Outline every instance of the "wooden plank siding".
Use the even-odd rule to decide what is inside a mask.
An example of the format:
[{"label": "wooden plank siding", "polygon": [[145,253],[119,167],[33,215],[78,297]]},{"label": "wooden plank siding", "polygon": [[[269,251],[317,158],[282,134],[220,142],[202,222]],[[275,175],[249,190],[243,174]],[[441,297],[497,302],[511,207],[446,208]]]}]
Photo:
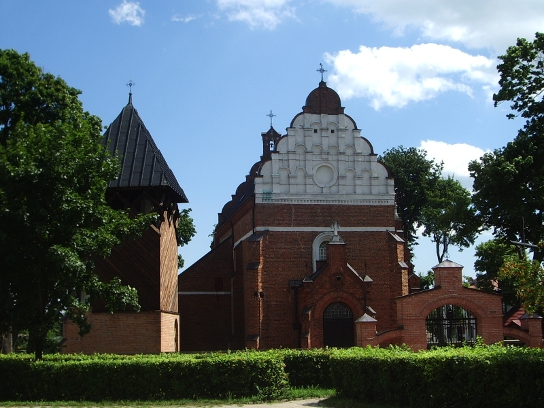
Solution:
[{"label": "wooden plank siding", "polygon": [[161,224],[160,229],[160,310],[178,313],[178,248],[177,244],[175,224],[173,215],[164,211],[164,218],[166,221]]}]

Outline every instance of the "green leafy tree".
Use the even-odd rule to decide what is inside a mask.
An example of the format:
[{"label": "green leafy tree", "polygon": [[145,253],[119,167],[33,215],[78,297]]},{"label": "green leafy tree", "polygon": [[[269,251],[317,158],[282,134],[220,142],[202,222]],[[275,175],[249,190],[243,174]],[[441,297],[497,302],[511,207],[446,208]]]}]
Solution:
[{"label": "green leafy tree", "polygon": [[[177,242],[179,247],[182,247],[188,243],[189,243],[196,233],[196,231],[193,220],[190,216],[191,208],[187,209],[180,210],[180,216],[176,230]],[[184,264],[184,260],[182,256],[178,254],[178,269],[183,268]]]},{"label": "green leafy tree", "polygon": [[433,288],[434,286],[434,273],[432,270],[428,270],[426,275],[424,275],[420,273],[418,275],[420,279],[420,289],[423,290],[428,290]]},{"label": "green leafy tree", "polygon": [[[493,229],[494,236],[502,242],[521,242],[519,255],[507,258],[498,275],[500,279],[510,279],[523,306],[530,310],[542,307],[543,289],[543,277],[541,264],[544,259],[544,247],[540,244],[544,239],[543,209],[544,205],[544,34],[537,33],[533,42],[522,38],[518,39],[517,44],[508,48],[506,54],[499,57],[501,63],[497,66],[500,76],[500,89],[494,96],[495,106],[508,100],[513,111],[506,116],[510,119],[520,117],[526,120],[523,128],[519,130],[515,139],[504,147],[486,154],[478,161],[474,161],[469,164],[469,169],[474,180],[474,189],[473,202],[484,218],[485,225]],[[532,252],[532,259],[527,259],[525,248]]]},{"label": "green leafy tree", "polygon": [[473,265],[476,272],[476,288],[491,292],[499,289],[505,303],[509,305],[514,305],[519,303],[515,292],[514,283],[511,278],[499,278],[499,272],[506,259],[517,255],[519,251],[515,246],[508,242],[498,239],[493,239],[480,244],[475,247],[475,257],[477,258]]},{"label": "green leafy tree", "polygon": [[111,310],[127,307],[139,310],[136,289],[121,285],[119,279],[108,283],[101,282],[93,270],[92,257],[106,257],[112,248],[123,240],[140,234],[151,222],[151,216],[141,216],[131,220],[127,212],[114,210],[105,203],[105,194],[108,183],[119,174],[118,160],[110,156],[101,144],[101,119],[84,111],[78,97],[79,91],[70,87],[61,79],[44,72],[31,61],[28,54],[19,54],[12,50],[0,50],[0,258],[2,262],[0,277],[0,334],[12,329],[29,331],[29,348],[34,351],[36,359],[41,359],[47,335],[64,316],[78,323],[82,334],[89,330],[85,317],[88,305],[81,301],[79,294],[83,291],[93,299],[103,298]]},{"label": "green leafy tree", "polygon": [[527,120],[524,127],[520,129],[515,139],[504,147],[484,155],[480,160],[471,162],[468,167],[474,180],[474,189],[473,202],[482,215],[486,226],[493,229],[495,237],[507,242],[514,241],[523,241],[534,245],[533,252],[534,259],[541,261],[544,259],[544,251],[537,246],[544,238],[543,210],[544,206],[544,103],[543,99],[544,83],[544,34],[537,33],[534,42],[518,39],[517,45],[508,48],[507,53],[499,58],[502,62],[498,67],[501,79],[499,92],[494,95],[495,106],[504,101],[511,101],[511,107],[516,113],[508,114],[509,119],[519,115]]},{"label": "green leafy tree", "polygon": [[461,185],[459,181],[450,176],[445,179],[440,179],[435,182],[432,190],[428,191],[428,201],[421,211],[420,222],[424,229],[422,235],[429,237],[434,244],[438,263],[441,263],[448,254],[448,250],[451,245],[456,246],[461,250],[473,245],[481,226],[474,207],[471,203],[471,193]]},{"label": "green leafy tree", "polygon": [[506,258],[504,263],[500,269],[499,274],[499,279],[508,280],[512,282],[518,298],[528,313],[533,313],[535,312],[542,313],[544,306],[544,290],[543,286],[544,278],[544,270],[540,261],[523,257],[511,256]]},{"label": "green leafy tree", "polygon": [[417,244],[416,228],[421,225],[423,208],[427,205],[430,197],[430,193],[436,189],[436,185],[441,176],[443,165],[436,163],[432,160],[427,159],[425,150],[411,147],[407,148],[400,146],[399,147],[386,150],[384,154],[378,158],[390,170],[395,182],[395,190],[396,196],[397,212],[401,219],[403,224],[403,229],[407,243],[410,249]]}]

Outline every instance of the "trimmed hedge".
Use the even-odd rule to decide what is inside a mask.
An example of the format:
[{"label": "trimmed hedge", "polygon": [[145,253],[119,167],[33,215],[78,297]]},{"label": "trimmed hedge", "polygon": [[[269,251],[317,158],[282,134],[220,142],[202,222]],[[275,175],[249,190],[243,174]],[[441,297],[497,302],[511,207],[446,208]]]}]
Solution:
[{"label": "trimmed hedge", "polygon": [[338,350],[331,355],[331,371],[337,394],[367,403],[378,403],[406,407],[467,407],[544,407],[544,351],[540,349],[494,346],[450,348],[415,353],[406,349],[392,347],[388,349],[371,348]]},{"label": "trimmed hedge", "polygon": [[286,376],[281,359],[271,354],[251,352],[187,356],[176,354],[157,356],[150,355],[130,356],[46,356],[43,361],[32,361],[31,356],[0,356],[0,400],[47,401],[159,400],[211,398],[246,397],[256,396],[264,400],[281,397],[287,386]]},{"label": "trimmed hedge", "polygon": [[43,361],[36,362],[28,355],[0,356],[0,401],[105,401],[168,400],[210,398],[222,399],[255,396],[263,400],[280,398],[288,387],[315,387],[330,388],[333,383],[337,394],[364,402],[403,407],[507,407],[523,408],[544,406],[544,350],[538,349],[495,346],[438,349],[415,353],[405,348],[362,348],[322,350],[272,350],[263,352],[251,351],[186,355],[180,354],[124,356],[115,355],[46,355]]},{"label": "trimmed hedge", "polygon": [[276,351],[278,356],[282,358],[285,365],[285,371],[288,375],[289,383],[290,387],[309,387],[332,388],[333,384],[330,371],[330,362],[331,350],[313,349],[300,350],[286,349]]}]

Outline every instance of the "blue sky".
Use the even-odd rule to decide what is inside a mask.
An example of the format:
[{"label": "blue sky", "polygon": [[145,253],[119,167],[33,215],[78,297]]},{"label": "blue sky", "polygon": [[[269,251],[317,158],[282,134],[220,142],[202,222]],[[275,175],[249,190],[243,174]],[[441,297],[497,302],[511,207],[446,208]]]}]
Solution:
[{"label": "blue sky", "polygon": [[[217,215],[262,153],[261,134],[269,129],[270,119],[266,116],[272,109],[274,128],[282,134],[320,80],[319,63],[326,69],[325,81],[340,94],[345,112],[353,118],[378,155],[397,146],[425,148],[431,157],[444,161],[446,174],[453,174],[468,188],[472,188],[466,165],[487,151],[504,146],[524,123],[505,119],[509,109],[506,103],[494,109],[491,96],[498,86],[497,59],[519,37],[533,39],[536,31],[544,31],[544,2],[540,0],[282,0],[118,0],[62,1],[0,0],[0,47],[29,53],[34,62],[45,70],[61,77],[70,85],[81,90],[84,109],[101,117],[105,126],[113,121],[128,100],[127,82],[134,80],[133,103],[189,198],[198,234],[181,252],[188,267],[207,252]],[[425,272],[437,263],[430,240],[421,237],[414,258],[417,272]],[[473,275],[473,250],[458,251],[452,247],[449,258],[465,266],[464,274]],[[479,241],[489,240],[489,234],[483,234]]]}]

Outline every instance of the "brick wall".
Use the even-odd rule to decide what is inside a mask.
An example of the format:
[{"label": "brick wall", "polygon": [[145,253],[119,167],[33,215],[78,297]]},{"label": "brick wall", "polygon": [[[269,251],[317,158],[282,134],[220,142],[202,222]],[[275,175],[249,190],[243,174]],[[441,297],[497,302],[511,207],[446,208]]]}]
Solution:
[{"label": "brick wall", "polygon": [[145,353],[155,353],[175,351],[175,342],[174,321],[179,319],[177,314],[153,311],[136,313],[132,312],[104,313],[89,313],[88,320],[92,326],[91,332],[83,337],[79,336],[77,326],[68,321],[63,324],[63,336],[67,340],[62,347],[62,353],[83,353],[87,354],[100,353],[134,354]]},{"label": "brick wall", "polygon": [[[402,335],[402,341],[416,349],[423,349],[427,348],[425,320],[431,311],[441,306],[451,304],[459,306],[471,312],[477,318],[477,335],[481,336],[487,344],[491,344],[503,341],[502,312],[502,301],[500,296],[462,286],[462,266],[442,268],[439,266],[433,269],[440,285],[431,290],[411,294],[396,299],[399,324],[403,326]],[[376,342],[381,344],[382,340],[377,337]]]},{"label": "brick wall", "polygon": [[232,299],[231,290],[233,271],[233,262],[232,241],[227,239],[185,271],[178,276],[180,325],[180,350],[187,351],[224,350],[229,348],[232,334]]},{"label": "brick wall", "polygon": [[[306,330],[311,333],[309,340],[314,348],[322,345],[323,313],[326,307],[339,299],[349,306],[356,319],[363,314],[363,292],[361,280],[347,267],[347,263],[362,277],[369,275],[373,281],[368,290],[366,303],[376,311],[380,328],[390,328],[397,319],[393,298],[407,293],[407,272],[400,267],[399,262],[404,260],[404,244],[397,241],[384,228],[393,230],[395,225],[394,207],[388,206],[257,204],[254,209],[249,201],[234,216],[217,231],[223,242],[216,241],[215,249],[179,276],[179,291],[212,291],[215,276],[232,276],[232,299],[213,300],[213,307],[205,294],[200,298],[180,295],[180,312],[182,316],[181,350],[204,350],[224,348],[226,333],[230,335],[230,348],[257,347],[301,347],[301,334]],[[289,281],[301,280],[313,273],[312,245],[319,232],[307,228],[328,230],[335,221],[340,224],[340,235],[345,241],[339,263],[330,270],[331,274],[337,273],[339,267],[345,280],[343,288],[337,288],[331,281],[337,276],[322,276],[315,282],[294,290]],[[301,328],[304,309],[311,309],[309,327]],[[272,229],[264,233],[251,234],[253,226],[261,230]],[[233,251],[232,245],[245,237]]]},{"label": "brick wall", "polygon": [[161,352],[176,352],[180,351],[180,319],[178,313],[161,313],[160,317],[161,317],[160,325],[161,335],[161,341],[160,346]]},{"label": "brick wall", "polygon": [[394,229],[395,225],[394,210],[394,206],[374,205],[362,205],[318,204],[257,204],[255,210],[255,220],[257,226],[283,226],[300,227],[317,226],[330,227],[333,221],[337,221],[341,227],[387,227]]}]

